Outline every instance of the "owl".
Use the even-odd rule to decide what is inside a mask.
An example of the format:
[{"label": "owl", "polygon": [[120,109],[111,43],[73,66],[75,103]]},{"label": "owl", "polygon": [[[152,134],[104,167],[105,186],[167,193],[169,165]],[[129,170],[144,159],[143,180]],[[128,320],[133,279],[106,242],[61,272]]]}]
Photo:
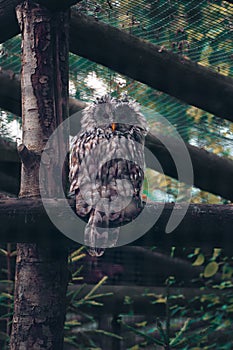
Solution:
[{"label": "owl", "polygon": [[144,141],[148,130],[146,120],[141,112],[137,103],[126,96],[120,99],[105,95],[83,110],[81,121],[81,131],[73,138],[70,153],[70,171],[69,175],[70,185],[70,193],[75,195],[75,210],[77,215],[87,223],[84,234],[84,242],[92,256],[101,256],[106,248],[114,247],[117,243],[120,231],[124,225],[135,219],[143,209],[145,204],[142,198],[142,188],[144,177]]}]

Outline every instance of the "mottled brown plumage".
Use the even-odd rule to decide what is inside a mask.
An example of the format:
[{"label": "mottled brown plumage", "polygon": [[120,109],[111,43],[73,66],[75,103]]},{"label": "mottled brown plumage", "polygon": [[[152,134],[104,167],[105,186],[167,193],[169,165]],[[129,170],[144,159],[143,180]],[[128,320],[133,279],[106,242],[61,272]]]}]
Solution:
[{"label": "mottled brown plumage", "polygon": [[77,215],[87,222],[84,234],[84,243],[90,247],[89,251],[93,256],[102,255],[104,248],[113,247],[116,243],[119,235],[120,227],[136,218],[143,208],[143,203],[141,199],[141,192],[144,175],[144,141],[147,130],[147,125],[144,116],[140,113],[138,104],[125,98],[120,100],[105,96],[85,109],[81,121],[81,132],[73,139],[70,157],[70,192],[75,192]]}]

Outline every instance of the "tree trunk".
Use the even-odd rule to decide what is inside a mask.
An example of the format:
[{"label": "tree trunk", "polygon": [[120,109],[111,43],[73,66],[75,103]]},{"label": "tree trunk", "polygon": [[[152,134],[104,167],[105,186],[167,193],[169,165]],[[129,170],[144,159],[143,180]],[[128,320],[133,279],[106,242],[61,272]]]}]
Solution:
[{"label": "tree trunk", "polygon": [[[67,115],[68,77],[68,12],[57,12],[53,14],[43,7],[30,1],[26,1],[17,7],[17,16],[22,32],[22,75],[21,79],[22,95],[23,144],[20,148],[22,161],[20,197],[27,198],[35,198],[40,196],[39,181],[39,167],[41,153],[49,137],[58,125]],[[17,258],[15,284],[15,299],[10,348],[14,350],[53,349],[59,350],[63,348],[63,331],[65,315],[66,293],[68,279],[67,260],[67,250],[61,246],[33,244],[17,244]],[[56,164],[59,153],[59,148],[50,165],[50,171],[56,174]],[[49,193],[50,197],[54,195],[56,184],[52,184]],[[61,143],[60,147],[66,147]]]}]

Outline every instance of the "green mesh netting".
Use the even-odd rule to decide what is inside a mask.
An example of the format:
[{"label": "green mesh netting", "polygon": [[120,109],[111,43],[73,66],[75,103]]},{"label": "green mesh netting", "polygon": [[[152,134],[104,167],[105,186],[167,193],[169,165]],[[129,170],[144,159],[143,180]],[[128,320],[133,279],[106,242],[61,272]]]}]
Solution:
[{"label": "green mesh netting", "polygon": [[[150,0],[118,1],[92,1],[84,0],[73,7],[75,11],[80,11],[127,32],[149,41],[159,46],[198,63],[227,76],[233,77],[233,42],[232,38],[233,24],[233,5],[226,1],[178,1],[166,0],[154,1]],[[70,95],[85,101],[91,101],[97,97],[109,92],[116,95],[126,92],[140,103],[144,109],[149,108],[151,112],[147,116],[152,132],[157,126],[157,114],[167,118],[171,124],[175,126],[185,141],[214,153],[232,158],[233,123],[217,117],[195,107],[186,104],[166,94],[151,88],[146,85],[121,75],[105,67],[70,53]],[[20,72],[20,37],[18,36],[1,45],[0,65],[4,69],[10,69],[16,72]],[[164,132],[169,133],[169,129]]]}]

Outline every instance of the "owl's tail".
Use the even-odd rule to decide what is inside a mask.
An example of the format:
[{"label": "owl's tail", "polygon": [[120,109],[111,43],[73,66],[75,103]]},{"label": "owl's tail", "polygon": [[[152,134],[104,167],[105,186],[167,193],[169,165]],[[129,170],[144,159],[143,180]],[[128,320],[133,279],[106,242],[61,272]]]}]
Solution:
[{"label": "owl's tail", "polygon": [[101,214],[95,209],[93,209],[88,222],[85,228],[84,237],[84,242],[87,247],[88,245],[88,251],[90,255],[98,257],[102,256],[106,247],[109,248],[115,246],[119,237],[120,227],[112,228],[108,228],[108,223],[105,218],[104,227],[100,227],[102,219]]}]

